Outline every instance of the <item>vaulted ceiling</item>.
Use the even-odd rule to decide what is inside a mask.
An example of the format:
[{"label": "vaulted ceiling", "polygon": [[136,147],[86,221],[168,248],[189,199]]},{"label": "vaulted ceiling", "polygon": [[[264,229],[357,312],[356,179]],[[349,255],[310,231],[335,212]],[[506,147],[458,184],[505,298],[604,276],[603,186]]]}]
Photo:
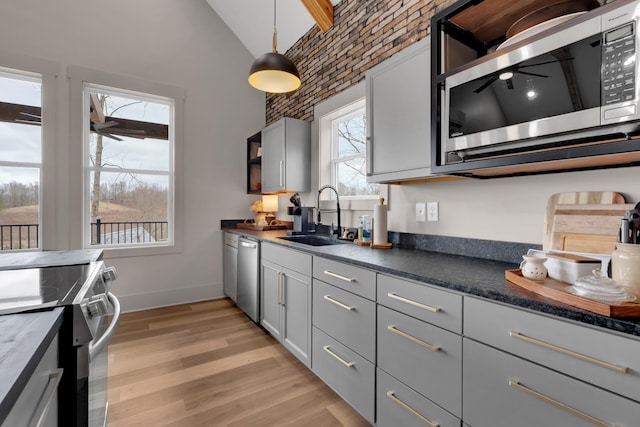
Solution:
[{"label": "vaulted ceiling", "polygon": [[[256,58],[272,50],[273,20],[273,13],[274,5],[272,0],[207,0],[207,2],[251,53]],[[301,37],[316,24],[314,20],[306,9],[301,0],[278,0],[276,5],[277,19],[278,52],[284,53]],[[331,0],[334,7],[341,0]]]}]

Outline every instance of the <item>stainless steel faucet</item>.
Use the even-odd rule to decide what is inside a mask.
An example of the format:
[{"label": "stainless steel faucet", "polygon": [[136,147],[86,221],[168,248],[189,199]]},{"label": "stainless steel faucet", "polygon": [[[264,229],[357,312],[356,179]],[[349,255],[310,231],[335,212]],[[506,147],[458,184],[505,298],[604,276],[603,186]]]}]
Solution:
[{"label": "stainless steel faucet", "polygon": [[317,208],[318,206],[317,219],[317,223],[320,224],[321,222],[320,196],[323,190],[328,189],[326,188],[333,190],[336,196],[336,207],[338,228],[337,231],[338,236],[340,236],[341,230],[341,222],[340,215],[341,217],[340,209],[339,196],[338,192],[336,188],[330,185],[325,185],[319,189],[318,193]]}]

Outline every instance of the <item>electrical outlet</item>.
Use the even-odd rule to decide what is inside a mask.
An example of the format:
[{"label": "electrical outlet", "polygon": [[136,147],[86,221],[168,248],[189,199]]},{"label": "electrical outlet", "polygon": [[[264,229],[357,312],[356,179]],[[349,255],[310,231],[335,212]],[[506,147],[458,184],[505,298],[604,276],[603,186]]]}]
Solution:
[{"label": "electrical outlet", "polygon": [[424,222],[426,219],[426,204],[424,203],[416,203],[415,217],[417,222]]},{"label": "electrical outlet", "polygon": [[438,220],[438,202],[429,202],[425,205],[427,206],[427,221],[433,221],[437,222]]}]

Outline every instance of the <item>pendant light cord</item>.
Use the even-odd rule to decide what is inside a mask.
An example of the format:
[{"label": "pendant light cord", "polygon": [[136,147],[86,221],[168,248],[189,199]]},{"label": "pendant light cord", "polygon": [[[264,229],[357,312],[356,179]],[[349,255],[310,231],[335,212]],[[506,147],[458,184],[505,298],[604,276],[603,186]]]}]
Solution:
[{"label": "pendant light cord", "polygon": [[272,44],[273,53],[277,53],[277,38],[276,19],[276,0],[274,0],[274,30]]}]

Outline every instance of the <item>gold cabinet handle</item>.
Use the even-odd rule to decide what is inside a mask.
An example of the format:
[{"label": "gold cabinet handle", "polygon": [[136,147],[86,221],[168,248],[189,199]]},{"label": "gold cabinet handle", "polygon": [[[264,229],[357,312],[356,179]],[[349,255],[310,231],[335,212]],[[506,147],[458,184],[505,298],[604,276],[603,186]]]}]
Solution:
[{"label": "gold cabinet handle", "polygon": [[356,309],[355,308],[354,306],[349,306],[337,300],[336,300],[329,295],[324,295],[324,299],[348,311],[352,311]]},{"label": "gold cabinet handle", "polygon": [[510,379],[508,385],[513,388],[523,392],[544,402],[567,412],[575,416],[600,427],[612,427],[611,425],[603,422],[589,415],[568,406],[549,397],[535,391],[522,385],[518,381]]},{"label": "gold cabinet handle", "polygon": [[435,307],[423,304],[404,297],[400,296],[393,292],[391,292],[387,294],[388,297],[399,301],[405,303],[436,313],[441,311],[441,307]]},{"label": "gold cabinet handle", "polygon": [[356,279],[354,278],[347,277],[333,272],[329,270],[325,270],[324,273],[325,274],[338,279],[351,283],[354,282],[356,282]]},{"label": "gold cabinet handle", "polygon": [[392,332],[401,336],[409,340],[430,350],[434,352],[437,352],[441,350],[441,347],[430,344],[402,331],[398,329],[393,325],[388,325],[387,329]]},{"label": "gold cabinet handle", "polygon": [[510,331],[508,335],[519,340],[543,347],[560,353],[566,355],[615,371],[621,374],[624,374],[628,372],[628,368],[626,367],[613,364],[578,353],[534,338],[529,337],[518,332]]},{"label": "gold cabinet handle", "polygon": [[282,272],[278,272],[278,292],[277,296],[278,300],[278,305],[283,305],[282,294],[282,278],[283,274]]},{"label": "gold cabinet handle", "polygon": [[348,368],[352,368],[354,366],[354,362],[349,362],[344,359],[332,351],[329,345],[325,345],[323,348],[324,350],[341,363]]},{"label": "gold cabinet handle", "polygon": [[407,404],[396,397],[393,391],[387,391],[386,395],[389,398],[415,416],[426,424],[431,427],[439,427],[439,424],[433,422],[423,416]]}]

